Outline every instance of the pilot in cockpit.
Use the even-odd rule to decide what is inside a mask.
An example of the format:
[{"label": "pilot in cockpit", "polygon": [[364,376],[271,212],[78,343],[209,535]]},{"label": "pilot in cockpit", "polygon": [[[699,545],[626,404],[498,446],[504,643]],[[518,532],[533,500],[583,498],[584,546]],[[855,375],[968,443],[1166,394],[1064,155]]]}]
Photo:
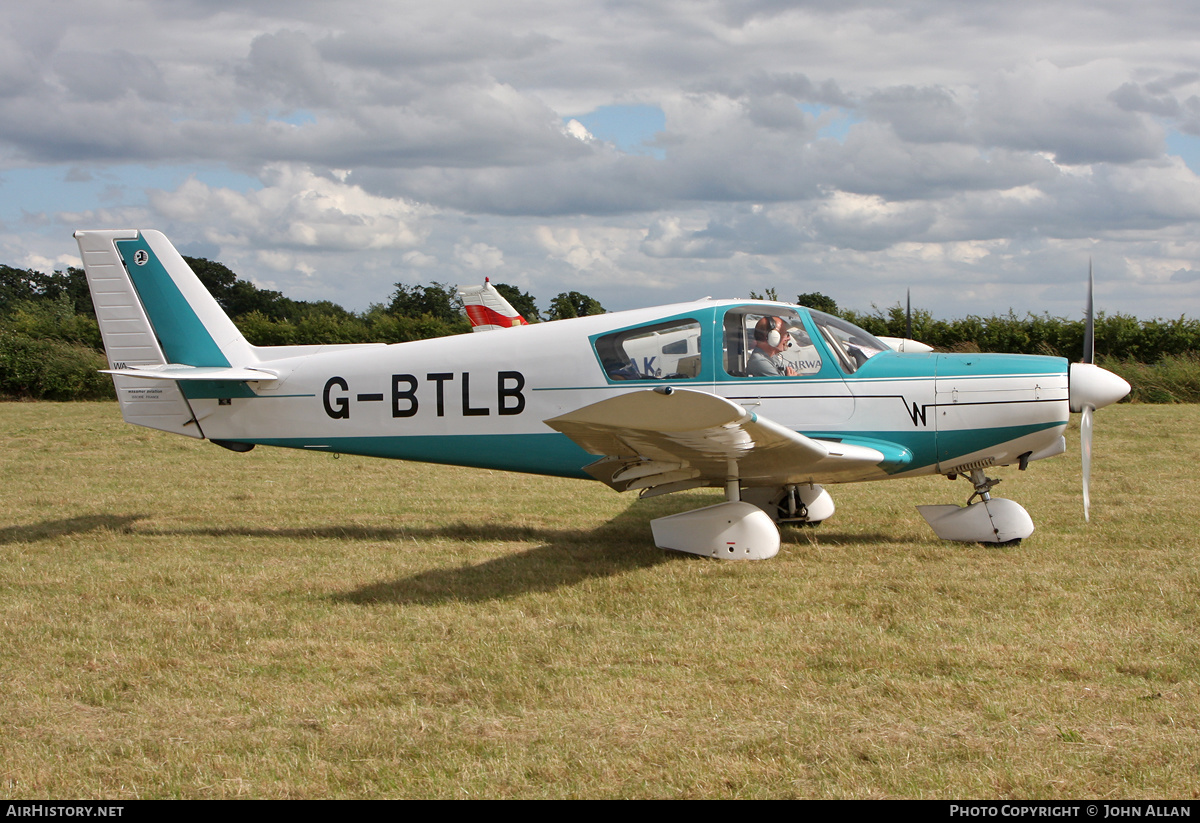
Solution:
[{"label": "pilot in cockpit", "polygon": [[782,353],[792,346],[792,340],[787,325],[781,316],[763,316],[756,325],[754,332],[755,346],[749,357],[747,364],[747,373],[752,376],[796,376],[799,372],[782,357]]}]

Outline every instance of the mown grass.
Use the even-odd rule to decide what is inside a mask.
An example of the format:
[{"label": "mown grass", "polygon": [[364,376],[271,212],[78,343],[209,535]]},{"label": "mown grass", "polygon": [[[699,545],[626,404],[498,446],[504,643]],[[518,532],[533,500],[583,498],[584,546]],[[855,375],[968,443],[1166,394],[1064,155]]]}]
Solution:
[{"label": "mown grass", "polygon": [[1195,798],[1200,757],[1199,658],[1195,518],[1200,407],[1120,405],[1098,413],[1092,523],[1082,521],[1075,453],[1008,472],[997,491],[1027,506],[1039,529],[1018,548],[939,543],[921,520],[913,504],[963,501],[969,486],[940,478],[834,488],[839,513],[819,529],[786,531],[782,554],[763,563],[722,563],[658,551],[649,539],[649,518],[709,503],[710,495],[680,495],[639,502],[597,484],[265,449],[239,456],[205,443],[124,426],[114,403],[0,404],[5,519],[0,526],[0,789],[7,797],[1172,797]]}]

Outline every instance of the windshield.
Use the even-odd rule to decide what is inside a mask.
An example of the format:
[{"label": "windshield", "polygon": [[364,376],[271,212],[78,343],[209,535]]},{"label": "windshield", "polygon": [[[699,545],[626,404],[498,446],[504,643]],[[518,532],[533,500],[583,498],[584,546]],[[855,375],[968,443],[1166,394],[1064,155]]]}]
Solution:
[{"label": "windshield", "polygon": [[852,374],[873,356],[890,349],[887,345],[866,331],[842,319],[814,310],[810,310],[810,315],[829,347],[833,351],[845,373]]}]

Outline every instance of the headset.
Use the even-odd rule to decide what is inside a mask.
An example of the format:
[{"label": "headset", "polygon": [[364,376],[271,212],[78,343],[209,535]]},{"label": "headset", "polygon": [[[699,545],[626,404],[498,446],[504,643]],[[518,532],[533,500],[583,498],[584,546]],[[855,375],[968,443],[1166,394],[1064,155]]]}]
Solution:
[{"label": "headset", "polygon": [[766,342],[771,348],[777,348],[782,340],[786,325],[781,317],[765,316],[760,319],[756,325],[754,334],[756,341]]}]

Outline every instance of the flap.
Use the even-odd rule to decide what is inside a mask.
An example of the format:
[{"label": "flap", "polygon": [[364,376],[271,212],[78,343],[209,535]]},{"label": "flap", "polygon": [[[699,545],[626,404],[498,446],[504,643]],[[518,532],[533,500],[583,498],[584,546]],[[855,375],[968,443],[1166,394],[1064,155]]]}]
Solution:
[{"label": "flap", "polygon": [[651,489],[658,485],[690,480],[680,486],[723,485],[727,480],[740,479],[745,485],[783,485],[796,483],[849,481],[884,475],[878,464],[885,459],[879,449],[806,437],[724,398],[693,390],[664,387],[622,394],[545,421],[547,425],[565,434],[587,451],[606,458],[586,468],[594,476],[621,491],[632,488]]}]

